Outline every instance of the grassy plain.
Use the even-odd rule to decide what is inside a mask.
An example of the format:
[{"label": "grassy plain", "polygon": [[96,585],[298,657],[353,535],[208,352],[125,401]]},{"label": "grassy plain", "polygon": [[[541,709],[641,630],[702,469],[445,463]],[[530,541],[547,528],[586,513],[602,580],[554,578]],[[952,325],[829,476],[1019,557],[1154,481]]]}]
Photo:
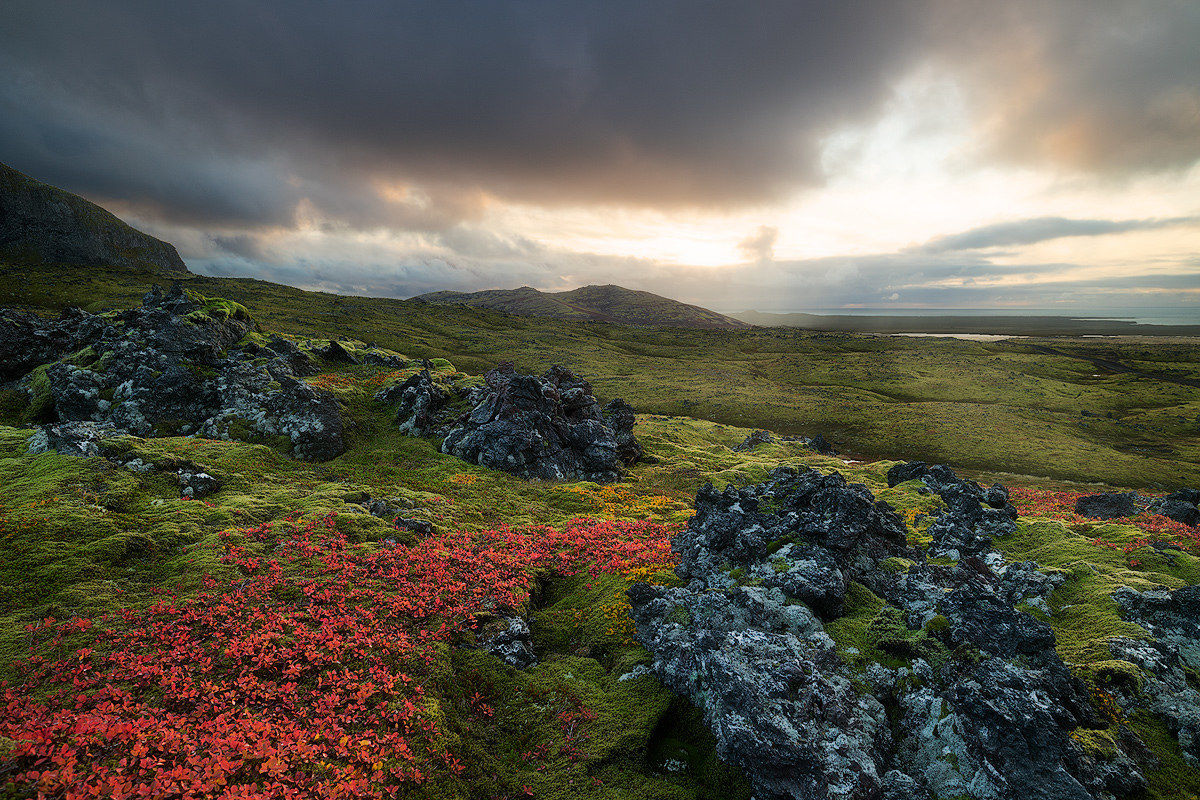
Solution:
[{"label": "grassy plain", "polygon": [[[351,297],[303,290],[255,280],[195,276],[185,283],[205,295],[229,298],[245,305],[264,328],[323,339],[332,332],[420,357],[446,357],[464,372],[478,374],[507,359],[523,370],[541,370],[558,362],[589,378],[602,398],[622,396],[641,412],[701,418],[743,427],[761,427],[785,434],[824,434],[844,451],[865,456],[919,458],[967,468],[1136,487],[1200,486],[1200,388],[1134,374],[1105,371],[1084,358],[1101,353],[1150,372],[1200,376],[1200,338],[1053,339],[1045,341],[1067,355],[1039,353],[1034,339],[987,342],[804,331],[780,328],[724,331],[632,327],[542,319],[462,307],[440,307],[386,298]],[[128,307],[159,277],[128,271],[42,271],[0,266],[0,304],[52,309],[73,305],[95,310]]]},{"label": "grassy plain", "polygon": [[[636,433],[655,462],[638,465],[617,484],[527,482],[440,454],[434,442],[400,435],[390,410],[370,399],[378,387],[417,370],[327,363],[313,382],[338,394],[351,421],[348,452],[325,464],[300,463],[264,445],[175,437],[112,443],[156,465],[186,459],[221,479],[222,489],[203,501],[183,500],[169,473],[120,470],[104,460],[26,453],[29,430],[18,427],[24,410],[10,398],[0,417],[0,535],[8,557],[0,561],[0,661],[8,678],[20,674],[14,658],[59,646],[39,633],[43,621],[148,607],[170,591],[185,599],[207,580],[235,585],[241,574],[223,558],[231,541],[253,553],[264,545],[229,532],[295,517],[312,521],[332,516],[349,541],[367,550],[406,536],[358,505],[366,497],[391,498],[439,531],[481,531],[505,525],[561,525],[580,517],[683,523],[701,484],[757,482],[779,463],[838,469],[902,511],[914,545],[923,542],[921,515],[938,503],[909,484],[886,488],[889,462],[825,457],[783,440],[740,453],[731,449],[755,426],[791,433],[825,433],[855,452],[935,459],[1019,484],[1081,490],[1071,479],[1130,485],[1197,483],[1199,390],[1130,375],[1096,375],[1087,361],[1032,352],[1020,346],[759,330],[744,332],[658,330],[554,323],[487,312],[313,293],[251,281],[193,278],[189,287],[243,304],[264,329],[326,338],[330,331],[386,346],[412,358],[439,357],[437,372],[448,379],[477,373],[506,358],[527,370],[564,362],[591,378],[603,396],[623,395],[641,409]],[[470,766],[460,775],[436,773],[412,797],[740,798],[750,795],[742,779],[720,763],[695,710],[675,699],[652,678],[618,679],[650,656],[632,640],[624,592],[633,575],[603,573],[599,577],[540,575],[526,603],[541,664],[516,673],[480,651],[445,646],[434,666],[430,700],[450,743]],[[1119,618],[1110,595],[1120,585],[1174,587],[1200,579],[1200,560],[1192,551],[1118,550],[1143,534],[1127,524],[1077,524],[1027,515],[998,547],[1012,560],[1031,558],[1068,576],[1047,618],[1072,669],[1099,689],[1114,679],[1138,679],[1135,666],[1115,663],[1099,644],[1112,635],[1143,635]],[[94,273],[54,283],[11,272],[0,275],[0,303],[50,309],[72,304],[97,310],[133,304],[151,279],[128,273]],[[858,586],[845,616],[829,630],[849,658],[876,657],[885,637],[905,636],[937,656],[927,632],[901,633],[878,599]],[[1155,750],[1149,798],[1194,797],[1200,785],[1162,725],[1147,718],[1128,721]],[[1173,369],[1195,369],[1195,343],[1118,344],[1128,358]],[[594,712],[578,754],[567,758],[556,708],[569,700]],[[494,716],[470,713],[472,693],[483,685],[496,704]],[[537,751],[546,755],[523,761],[514,754]],[[680,761],[690,765],[685,773],[665,768]]]}]

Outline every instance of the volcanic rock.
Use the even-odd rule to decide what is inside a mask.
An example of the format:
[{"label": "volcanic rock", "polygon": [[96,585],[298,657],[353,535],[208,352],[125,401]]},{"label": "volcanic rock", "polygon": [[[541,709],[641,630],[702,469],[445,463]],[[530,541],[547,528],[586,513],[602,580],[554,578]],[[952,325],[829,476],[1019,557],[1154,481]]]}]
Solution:
[{"label": "volcanic rock", "polygon": [[763,444],[769,444],[775,442],[775,437],[768,431],[760,429],[756,429],[746,436],[745,440],[731,448],[737,452],[743,452],[751,450]]},{"label": "volcanic rock", "polygon": [[[991,538],[1012,530],[1015,516],[1005,488],[997,485],[985,489],[944,467],[918,463],[894,466],[889,484],[920,478],[947,505],[935,522],[943,528],[943,548],[923,552],[906,544],[906,528],[888,504],[877,501],[867,488],[813,470],[777,469],[762,485],[718,491],[706,486],[697,496],[695,516],[672,543],[686,587],[668,588],[637,583],[628,591],[638,639],[652,651],[654,674],[674,691],[701,707],[716,738],[719,754],[741,767],[762,799],[960,797],[1108,800],[1144,790],[1146,780],[1128,753],[1142,746],[1132,734],[1103,759],[1087,751],[1071,735],[1074,730],[1105,727],[1085,688],[1055,652],[1055,635],[1048,625],[1017,609],[1020,604],[1049,609],[1048,598],[1065,578],[1032,562],[1010,563],[990,547]],[[1187,637],[1196,635],[1193,597],[1183,589],[1168,598],[1148,594],[1121,601],[1129,614],[1151,620],[1180,653]],[[824,627],[841,620],[853,582],[882,607],[865,625],[863,643],[843,653],[861,658],[866,645],[902,662],[845,661]],[[1179,710],[1198,706],[1180,692],[1188,688],[1176,679],[1155,706],[1187,748],[1195,740],[1191,717]],[[944,546],[953,533],[956,563],[929,563],[928,554],[952,552]],[[884,707],[893,709],[890,725],[880,725]]]},{"label": "volcanic rock", "polygon": [[1165,516],[1193,527],[1200,525],[1200,490],[1188,489],[1183,489],[1151,502],[1149,508],[1155,513]]},{"label": "volcanic rock", "polygon": [[315,460],[331,459],[345,450],[340,405],[333,396],[296,379],[296,374],[307,374],[311,362],[293,343],[275,336],[265,348],[251,341],[243,342],[255,327],[243,308],[221,301],[205,304],[176,287],[166,294],[156,287],[145,295],[139,308],[100,316],[73,311],[53,320],[18,316],[18,331],[0,336],[0,350],[10,342],[29,341],[38,357],[59,357],[21,380],[32,396],[33,411],[47,421],[96,423],[137,436],[197,434],[215,438],[243,437],[287,441],[296,457]]},{"label": "volcanic rock", "polygon": [[474,390],[470,398],[471,410],[460,418],[442,440],[442,451],[479,465],[511,472],[527,479],[611,481],[619,479],[622,466],[630,464],[634,454],[628,429],[633,419],[618,406],[612,420],[606,419],[588,383],[562,367],[553,367],[540,377],[518,374],[509,363],[490,370],[485,377],[485,385]]},{"label": "volcanic rock", "polygon": [[1075,513],[1094,519],[1110,519],[1135,516],[1146,511],[1149,505],[1148,500],[1133,492],[1123,493],[1105,493],[1082,496],[1076,500]]}]

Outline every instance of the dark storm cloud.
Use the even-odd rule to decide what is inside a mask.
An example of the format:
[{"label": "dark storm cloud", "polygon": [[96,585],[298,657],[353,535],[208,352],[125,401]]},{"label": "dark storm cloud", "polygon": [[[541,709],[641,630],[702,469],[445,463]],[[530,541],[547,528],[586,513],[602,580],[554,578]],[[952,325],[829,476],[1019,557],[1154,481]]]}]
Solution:
[{"label": "dark storm cloud", "polygon": [[[484,288],[501,275],[540,286],[551,280],[634,282],[652,274],[651,263],[548,250],[516,235],[479,228],[490,196],[548,205],[609,203],[660,207],[761,205],[822,182],[821,139],[846,124],[875,121],[897,83],[921,68],[938,70],[963,84],[978,137],[977,159],[1051,164],[1116,176],[1190,166],[1200,157],[1200,8],[1194,0],[970,0],[687,2],[683,0],[495,2],[209,0],[200,4],[152,0],[6,0],[0,27],[0,161],[100,201],[168,238],[204,266],[297,282],[314,275],[330,287]],[[788,269],[772,262],[773,235],[764,229],[742,243],[757,272],[706,273],[717,299],[740,296],[720,286],[744,273],[745,294],[815,286],[833,300],[904,295],[941,278],[978,280],[992,268],[974,249],[1180,224],[1184,221],[1035,219],[982,228],[935,240],[908,254],[811,262]],[[309,255],[274,244],[300,224],[337,236],[358,230],[417,231],[430,247],[407,258],[370,249]],[[678,269],[663,280],[667,289],[688,274]]]},{"label": "dark storm cloud", "polygon": [[917,252],[936,253],[997,247],[1021,246],[1061,238],[1091,236],[1153,230],[1179,226],[1200,224],[1200,217],[1182,217],[1118,220],[1088,219],[1073,219],[1058,217],[1041,217],[987,225],[954,234],[937,237],[913,249]]},{"label": "dark storm cloud", "polygon": [[[201,4],[15,1],[7,3],[0,47],[9,81],[4,111],[20,120],[5,127],[0,144],[17,167],[36,173],[55,173],[65,186],[160,206],[203,219],[241,213],[251,220],[280,221],[309,183],[332,186],[320,205],[347,219],[386,225],[390,209],[375,198],[360,209],[343,198],[353,191],[372,196],[367,177],[425,181],[535,200],[713,205],[771,198],[817,178],[816,141],[839,124],[869,117],[886,96],[890,79],[911,55],[918,20],[904,3],[841,2],[836,4],[782,0],[760,4],[660,2],[420,3],[416,2],[290,3],[215,0]],[[243,197],[238,162],[264,163],[256,177],[268,197]]]},{"label": "dark storm cloud", "polygon": [[944,61],[974,89],[980,128],[990,154],[1022,162],[1057,165],[1119,176],[1132,171],[1183,168],[1200,158],[1200,5],[1190,0],[1011,0],[1002,2],[939,1],[929,52]]}]

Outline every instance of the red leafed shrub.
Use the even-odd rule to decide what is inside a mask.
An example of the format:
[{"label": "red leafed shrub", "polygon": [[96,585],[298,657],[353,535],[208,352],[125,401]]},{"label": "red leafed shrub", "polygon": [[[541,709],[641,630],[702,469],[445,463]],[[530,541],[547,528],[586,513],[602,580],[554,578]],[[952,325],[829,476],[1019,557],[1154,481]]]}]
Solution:
[{"label": "red leafed shrub", "polygon": [[[1131,517],[1118,519],[1112,521],[1133,525],[1149,535],[1135,540],[1118,544],[1098,538],[1094,540],[1094,544],[1120,550],[1127,554],[1156,542],[1169,544],[1192,552],[1200,552],[1200,529],[1194,528],[1161,515],[1147,512]],[[1023,516],[1038,516],[1055,518],[1075,525],[1093,524],[1100,521],[1076,514],[1074,510],[1076,502],[1084,493],[1017,487],[1010,490],[1010,499]]]},{"label": "red leafed shrub", "polygon": [[[19,685],[4,687],[0,735],[14,741],[6,771],[18,784],[32,784],[42,796],[74,798],[380,798],[393,796],[400,785],[420,782],[430,769],[461,771],[461,764],[438,744],[439,731],[426,707],[434,645],[483,611],[517,607],[524,601],[534,572],[625,571],[672,564],[669,528],[658,524],[578,521],[558,530],[542,527],[433,535],[414,545],[373,550],[351,546],[328,519],[306,523],[290,521],[227,533],[225,560],[247,576],[228,586],[210,582],[198,596],[183,600],[171,596],[147,609],[123,611],[100,649],[80,649],[61,659],[29,661]],[[591,713],[580,707],[562,721],[576,740]],[[86,620],[50,625],[62,637],[89,627]],[[243,544],[247,538],[266,544],[256,556]]]}]

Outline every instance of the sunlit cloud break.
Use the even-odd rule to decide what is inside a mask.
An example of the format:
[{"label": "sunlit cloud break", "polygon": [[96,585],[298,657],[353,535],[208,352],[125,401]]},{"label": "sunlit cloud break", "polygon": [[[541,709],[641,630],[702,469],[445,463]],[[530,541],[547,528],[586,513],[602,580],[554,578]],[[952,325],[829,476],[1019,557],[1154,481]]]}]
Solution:
[{"label": "sunlit cloud break", "polygon": [[482,4],[212,2],[192,7],[146,2],[91,4],[13,0],[0,35],[0,161],[88,197],[176,244],[190,267],[205,273],[255,276],[307,287],[400,296],[440,289],[535,287],[553,290],[613,282],[727,310],[858,307],[1029,307],[1078,311],[1156,306],[1200,310],[1200,5],[1176,0],[1089,3],[1073,0],[867,2]]}]

